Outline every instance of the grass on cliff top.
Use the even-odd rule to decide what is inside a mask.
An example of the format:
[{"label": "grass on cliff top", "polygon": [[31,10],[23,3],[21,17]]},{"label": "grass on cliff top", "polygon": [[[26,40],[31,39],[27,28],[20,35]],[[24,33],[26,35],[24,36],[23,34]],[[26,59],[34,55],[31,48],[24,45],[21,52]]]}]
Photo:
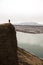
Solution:
[{"label": "grass on cliff top", "polygon": [[5,24],[0,24],[0,28],[2,26],[3,27],[4,26],[13,25],[10,23],[3,23]]},{"label": "grass on cliff top", "polygon": [[10,26],[14,26],[10,23],[3,23],[5,24],[0,24],[0,28],[5,28]]}]

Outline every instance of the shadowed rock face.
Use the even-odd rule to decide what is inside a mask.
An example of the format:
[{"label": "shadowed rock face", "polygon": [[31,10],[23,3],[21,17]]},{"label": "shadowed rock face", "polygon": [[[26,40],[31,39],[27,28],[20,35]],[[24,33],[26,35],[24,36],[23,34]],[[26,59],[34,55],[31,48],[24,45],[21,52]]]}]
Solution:
[{"label": "shadowed rock face", "polygon": [[7,24],[0,25],[0,65],[18,65],[17,50],[17,44],[16,35],[15,28],[13,27],[14,26],[9,23]]}]

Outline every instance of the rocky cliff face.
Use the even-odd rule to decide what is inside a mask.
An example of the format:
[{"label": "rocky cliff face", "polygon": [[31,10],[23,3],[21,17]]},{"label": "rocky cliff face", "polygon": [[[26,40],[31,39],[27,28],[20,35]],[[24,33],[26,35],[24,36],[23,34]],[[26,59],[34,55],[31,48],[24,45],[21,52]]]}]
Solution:
[{"label": "rocky cliff face", "polygon": [[19,65],[43,65],[43,60],[42,60],[36,56],[31,54],[31,53],[28,52],[20,48],[19,47],[17,53],[18,51],[18,59]]},{"label": "rocky cliff face", "polygon": [[16,34],[15,29],[12,24],[9,23],[7,24],[0,25],[0,65],[18,65],[17,50],[17,45]]}]

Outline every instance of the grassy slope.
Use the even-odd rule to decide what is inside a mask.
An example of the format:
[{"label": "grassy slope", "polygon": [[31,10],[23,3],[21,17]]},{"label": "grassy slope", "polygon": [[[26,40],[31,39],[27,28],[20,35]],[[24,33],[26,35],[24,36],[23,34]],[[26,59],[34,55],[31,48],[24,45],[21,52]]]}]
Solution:
[{"label": "grassy slope", "polygon": [[19,61],[19,65],[43,65],[43,60],[42,60],[39,58],[35,56],[30,53],[29,53],[24,50],[20,48],[18,48],[18,55]]}]

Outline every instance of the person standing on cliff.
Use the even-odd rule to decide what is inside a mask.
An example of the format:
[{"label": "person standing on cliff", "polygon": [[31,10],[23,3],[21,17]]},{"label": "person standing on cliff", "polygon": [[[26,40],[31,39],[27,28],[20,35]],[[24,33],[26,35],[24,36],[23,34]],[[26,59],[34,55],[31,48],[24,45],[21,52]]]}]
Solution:
[{"label": "person standing on cliff", "polygon": [[9,22],[10,24],[10,19],[8,20]]}]

